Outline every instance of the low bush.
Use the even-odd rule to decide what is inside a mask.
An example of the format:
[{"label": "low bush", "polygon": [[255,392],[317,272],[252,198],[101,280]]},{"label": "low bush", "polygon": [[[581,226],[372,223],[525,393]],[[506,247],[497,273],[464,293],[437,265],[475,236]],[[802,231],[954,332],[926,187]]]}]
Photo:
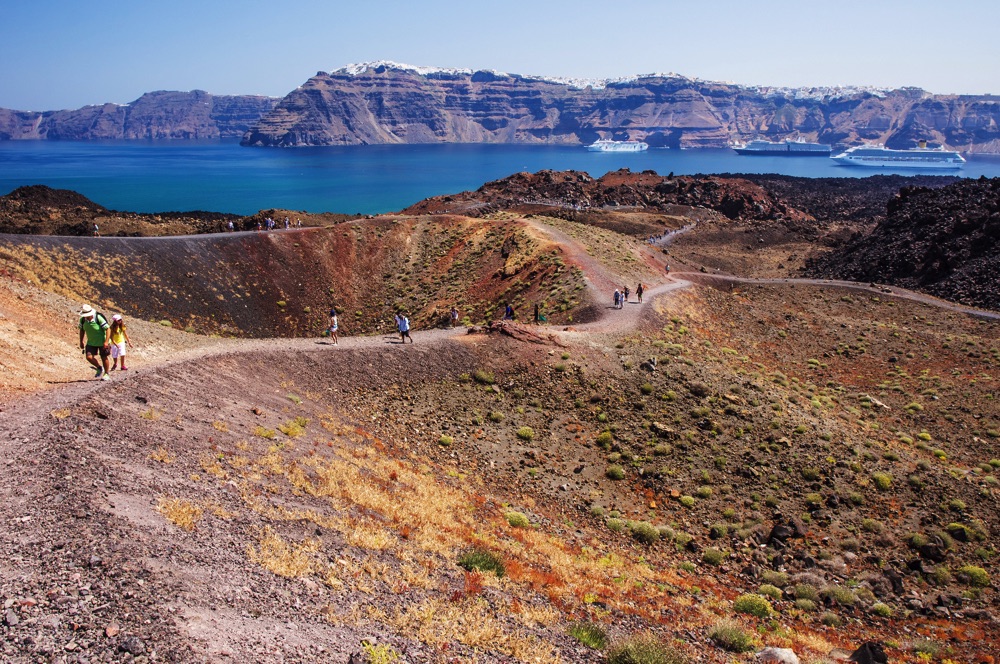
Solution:
[{"label": "low bush", "polygon": [[817,605],[815,601],[808,599],[802,598],[795,601],[795,607],[800,610],[805,611],[811,612],[816,610]]},{"label": "low bush", "polygon": [[532,441],[534,436],[534,432],[531,427],[523,426],[518,429],[516,433],[517,437],[522,440],[528,442]]},{"label": "low bush", "polygon": [[625,478],[625,472],[623,467],[619,465],[610,465],[606,470],[605,475],[610,479],[616,481],[621,480]]},{"label": "low bush", "polygon": [[751,615],[762,618],[770,616],[773,611],[771,604],[765,597],[755,594],[743,594],[734,601],[733,608],[736,612]]},{"label": "low bush", "polygon": [[851,607],[857,602],[857,598],[854,592],[849,588],[842,586],[830,586],[823,590],[822,594],[825,599],[840,606]]},{"label": "low bush", "polygon": [[454,438],[449,435],[441,435],[438,441],[438,444],[444,447],[451,446],[454,442]]},{"label": "low bush", "polygon": [[708,635],[712,642],[727,651],[739,653],[748,652],[755,649],[754,637],[736,622],[731,620],[722,620],[712,627]]},{"label": "low bush", "polygon": [[835,613],[828,611],[823,613],[821,617],[821,623],[826,626],[831,627],[838,627],[843,624],[843,620]]},{"label": "low bush", "polygon": [[892,485],[892,478],[891,474],[878,472],[872,475],[872,480],[876,488],[882,491],[886,491],[890,489]]},{"label": "low bush", "polygon": [[716,548],[708,548],[704,550],[701,561],[709,565],[716,566],[720,565],[726,556],[722,551]]},{"label": "low bush", "polygon": [[503,577],[506,572],[505,564],[499,555],[486,549],[480,548],[474,548],[464,553],[459,557],[457,562],[459,566],[469,571],[475,570],[492,572],[498,577]]},{"label": "low bush", "polygon": [[652,544],[660,540],[660,531],[654,526],[647,522],[631,522],[630,529],[633,538],[642,543],[647,544]]},{"label": "low bush", "polygon": [[493,385],[495,382],[495,376],[492,372],[481,369],[477,369],[472,375],[472,378],[477,382],[484,385]]},{"label": "low bush", "polygon": [[806,583],[796,584],[793,591],[794,595],[797,599],[806,599],[816,603],[819,600],[820,596],[818,589],[813,585]]},{"label": "low bush", "polygon": [[892,617],[893,613],[894,613],[891,607],[881,602],[877,602],[871,606],[871,612],[879,617],[888,618]]},{"label": "low bush", "polygon": [[516,528],[527,528],[531,526],[530,521],[527,516],[522,513],[515,511],[510,511],[505,514],[505,517],[509,525]]},{"label": "low bush", "polygon": [[613,434],[609,431],[602,431],[596,438],[596,443],[601,447],[606,449],[610,448],[613,441]]},{"label": "low bush", "polygon": [[582,644],[596,650],[603,650],[607,644],[607,634],[603,627],[594,623],[582,622],[582,623],[572,623],[568,629],[568,634]]},{"label": "low bush", "polygon": [[969,585],[975,587],[986,587],[990,585],[990,578],[988,573],[984,568],[972,565],[965,565],[958,569],[957,573],[962,580]]},{"label": "low bush", "polygon": [[609,648],[606,655],[608,664],[686,664],[688,660],[681,652],[664,643],[654,635],[646,633],[630,637],[616,643]]},{"label": "low bush", "polygon": [[758,594],[772,599],[778,601],[782,599],[782,593],[781,589],[773,585],[764,583],[758,589]]}]

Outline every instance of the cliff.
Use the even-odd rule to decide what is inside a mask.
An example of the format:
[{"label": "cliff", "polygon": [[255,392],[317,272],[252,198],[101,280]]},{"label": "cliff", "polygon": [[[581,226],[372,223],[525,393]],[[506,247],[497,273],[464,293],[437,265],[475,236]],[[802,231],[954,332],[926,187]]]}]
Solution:
[{"label": "cliff", "polygon": [[1000,308],[1000,295],[996,287],[996,276],[1000,268],[1000,179],[981,178],[976,180],[961,180],[943,187],[907,186],[888,202],[884,218],[868,233],[860,233],[836,251],[811,262],[808,271],[813,276],[888,283],[932,294],[952,301],[996,310]]},{"label": "cliff", "polygon": [[1000,100],[989,96],[942,96],[911,88],[889,91],[857,88],[803,89],[760,88],[696,80],[672,74],[656,74],[612,81],[566,81],[483,71],[429,69],[381,62],[347,67],[331,73],[320,72],[284,98],[244,136],[242,144],[260,146],[349,145],[353,144],[463,142],[580,144],[603,138],[644,140],[654,147],[725,147],[731,140],[764,137],[772,140],[799,137],[837,145],[876,141],[895,147],[911,146],[921,139],[972,152],[1000,152]]},{"label": "cliff", "polygon": [[50,139],[55,140],[235,138],[241,136],[277,103],[277,99],[260,96],[217,96],[198,90],[189,92],[162,91],[147,93],[128,105],[107,104],[71,110],[31,112],[0,109],[0,140]]}]

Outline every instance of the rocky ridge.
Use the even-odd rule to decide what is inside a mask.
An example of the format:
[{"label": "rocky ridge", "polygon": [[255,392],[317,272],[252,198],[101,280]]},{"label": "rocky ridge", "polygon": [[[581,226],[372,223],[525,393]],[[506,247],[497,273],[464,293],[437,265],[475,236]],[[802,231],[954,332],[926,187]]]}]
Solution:
[{"label": "rocky ridge", "polygon": [[123,105],[110,103],[83,107],[79,109],[38,112],[0,109],[0,140],[48,139],[53,140],[180,139],[238,138],[277,103],[278,99],[262,96],[245,95],[225,96],[196,90],[191,92],[159,91],[144,94],[133,102]]},{"label": "rocky ridge", "polygon": [[962,180],[941,188],[906,186],[887,205],[885,218],[868,233],[858,234],[842,248],[814,261],[809,269],[810,274],[864,281],[880,281],[918,290],[961,303],[993,309],[1000,309],[1000,297],[995,286],[1000,259],[1000,180],[982,178],[978,180]]},{"label": "rocky ridge", "polygon": [[270,146],[343,145],[379,143],[434,143],[439,142],[581,144],[604,138],[644,140],[652,146],[676,148],[725,147],[733,139],[764,137],[771,139],[804,138],[830,144],[850,144],[876,140],[892,147],[912,147],[921,139],[972,152],[1000,153],[1000,102],[990,96],[935,95],[913,87],[894,90],[837,89],[821,90],[757,88],[691,79],[673,74],[658,74],[585,85],[489,71],[437,70],[380,62],[316,74],[286,97],[243,136],[243,145]]}]

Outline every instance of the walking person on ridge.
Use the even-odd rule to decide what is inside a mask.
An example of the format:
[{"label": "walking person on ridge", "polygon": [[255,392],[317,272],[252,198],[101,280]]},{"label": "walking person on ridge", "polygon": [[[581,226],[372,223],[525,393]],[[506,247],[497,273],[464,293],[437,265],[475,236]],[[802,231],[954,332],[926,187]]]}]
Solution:
[{"label": "walking person on ridge", "polygon": [[410,322],[407,316],[401,313],[395,316],[397,326],[401,339],[401,343],[405,344],[406,339],[409,339],[411,344],[414,342],[410,334]]},{"label": "walking person on ridge", "polygon": [[110,336],[112,365],[110,370],[113,371],[119,368],[119,358],[120,360],[120,369],[127,372],[126,359],[126,346],[133,346],[127,333],[123,318],[119,313],[112,316],[112,321],[109,332]]},{"label": "walking person on ridge", "polygon": [[334,345],[338,345],[338,335],[337,333],[339,328],[337,310],[332,306],[329,313],[330,317],[330,323],[328,328],[329,336],[332,337]]},{"label": "walking person on ridge", "polygon": [[96,378],[106,381],[110,379],[109,373],[110,337],[110,326],[105,316],[97,312],[89,305],[84,304],[78,313],[79,317],[79,345],[84,351],[87,361],[96,368]]}]

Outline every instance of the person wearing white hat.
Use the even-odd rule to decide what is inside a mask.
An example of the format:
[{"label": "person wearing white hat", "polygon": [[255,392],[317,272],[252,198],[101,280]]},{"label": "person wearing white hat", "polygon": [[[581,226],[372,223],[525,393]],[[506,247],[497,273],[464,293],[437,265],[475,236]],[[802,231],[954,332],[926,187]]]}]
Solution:
[{"label": "person wearing white hat", "polygon": [[110,326],[105,316],[95,310],[89,305],[85,304],[78,313],[79,317],[79,345],[84,351],[87,361],[96,368],[96,378],[103,380],[110,380],[109,371],[110,339]]}]

